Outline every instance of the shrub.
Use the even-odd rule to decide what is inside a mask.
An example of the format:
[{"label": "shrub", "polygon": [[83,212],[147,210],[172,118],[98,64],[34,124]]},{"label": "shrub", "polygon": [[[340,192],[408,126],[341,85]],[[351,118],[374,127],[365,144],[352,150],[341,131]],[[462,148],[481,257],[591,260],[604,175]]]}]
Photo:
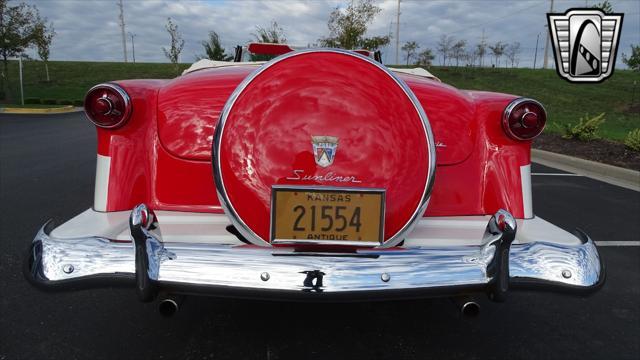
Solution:
[{"label": "shrub", "polygon": [[575,139],[583,141],[590,141],[599,138],[598,131],[601,124],[605,122],[604,115],[605,117],[605,113],[601,113],[600,115],[593,117],[589,117],[588,113],[582,118],[580,118],[578,123],[574,125],[572,124],[564,124],[564,133],[563,138],[570,139]]},{"label": "shrub", "polygon": [[72,101],[68,100],[59,100],[58,103],[60,105],[72,105],[73,103]]},{"label": "shrub", "polygon": [[44,99],[43,101],[42,99],[42,104],[47,105],[56,105],[57,103],[58,102],[54,99]]},{"label": "shrub", "polygon": [[25,98],[24,103],[27,104],[41,104],[42,102],[40,98]]},{"label": "shrub", "polygon": [[6,96],[5,92],[1,90],[0,91],[0,100],[4,100]]},{"label": "shrub", "polygon": [[73,103],[74,106],[79,107],[83,107],[84,105],[84,101],[82,100],[74,100]]},{"label": "shrub", "polygon": [[624,141],[624,144],[629,148],[636,151],[640,152],[640,127],[629,132],[626,137]]}]

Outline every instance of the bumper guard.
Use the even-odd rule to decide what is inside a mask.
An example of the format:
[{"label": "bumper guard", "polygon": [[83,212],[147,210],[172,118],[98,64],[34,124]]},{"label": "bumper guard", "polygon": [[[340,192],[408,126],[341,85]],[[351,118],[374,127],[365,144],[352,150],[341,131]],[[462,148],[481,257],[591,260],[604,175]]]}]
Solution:
[{"label": "bumper guard", "polygon": [[32,284],[42,289],[81,289],[93,287],[118,285],[135,286],[141,301],[152,301],[160,290],[173,293],[200,294],[228,297],[265,298],[296,300],[369,300],[387,298],[410,298],[457,295],[484,292],[494,301],[504,301],[509,289],[544,289],[585,294],[596,290],[604,283],[605,273],[595,244],[585,233],[577,232],[582,244],[571,245],[542,242],[532,242],[512,245],[517,230],[516,220],[507,212],[501,209],[488,221],[481,246],[454,246],[406,247],[361,249],[351,253],[319,253],[297,252],[290,248],[216,244],[176,243],[162,243],[158,220],[153,211],[142,204],[134,208],[129,219],[132,242],[96,237],[72,239],[58,239],[51,236],[52,222],[47,222],[36,235],[25,263],[25,275]]}]

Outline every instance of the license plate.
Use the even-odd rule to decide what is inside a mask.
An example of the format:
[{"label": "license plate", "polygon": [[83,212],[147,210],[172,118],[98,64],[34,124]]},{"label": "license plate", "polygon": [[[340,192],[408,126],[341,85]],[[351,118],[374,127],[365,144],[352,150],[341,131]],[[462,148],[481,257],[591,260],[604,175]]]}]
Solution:
[{"label": "license plate", "polygon": [[380,245],[383,241],[385,191],[381,189],[323,188],[273,186],[272,191],[271,216],[271,243],[296,243],[350,245]]}]

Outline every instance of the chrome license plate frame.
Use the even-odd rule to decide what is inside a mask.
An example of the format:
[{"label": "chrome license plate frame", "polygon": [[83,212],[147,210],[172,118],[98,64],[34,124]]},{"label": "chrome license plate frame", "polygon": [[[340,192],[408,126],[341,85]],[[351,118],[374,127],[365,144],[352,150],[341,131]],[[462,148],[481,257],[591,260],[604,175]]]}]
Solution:
[{"label": "chrome license plate frame", "polygon": [[[384,241],[385,197],[386,193],[385,189],[372,188],[335,187],[313,186],[272,185],[271,197],[270,242],[274,244],[307,245],[321,245],[344,246],[371,247],[383,245]],[[287,215],[278,213],[279,209],[278,194],[286,194],[292,196],[288,193],[294,193],[294,196],[315,196],[319,194],[333,194],[336,200],[340,194],[343,198],[347,195],[359,196],[354,203],[367,201],[362,205],[367,205],[371,202],[377,203],[378,209],[365,209],[366,213],[365,218],[369,219],[377,217],[377,227],[374,223],[375,237],[371,236],[373,232],[369,228],[367,231],[369,235],[360,240],[329,239],[330,235],[323,231],[315,231],[312,238],[305,237],[295,236],[282,236],[283,233],[291,233],[295,231],[278,231],[282,224],[281,216]],[[326,203],[334,203],[338,201],[318,200],[325,207],[332,207]],[[334,206],[336,218],[338,214],[337,206]],[[360,220],[362,210],[362,206],[358,212]],[[340,236],[350,235],[342,232]],[[306,202],[313,201],[307,197]],[[351,204],[352,208],[359,206]],[[304,216],[304,210],[300,216]],[[323,199],[330,198],[322,196]]]}]

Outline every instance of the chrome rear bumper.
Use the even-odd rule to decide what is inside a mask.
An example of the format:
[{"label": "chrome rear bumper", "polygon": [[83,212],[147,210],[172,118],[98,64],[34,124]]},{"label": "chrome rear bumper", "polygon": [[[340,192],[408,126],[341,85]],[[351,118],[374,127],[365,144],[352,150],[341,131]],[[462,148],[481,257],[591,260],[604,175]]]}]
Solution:
[{"label": "chrome rear bumper", "polygon": [[347,300],[444,296],[486,292],[492,300],[503,301],[509,288],[536,288],[587,293],[599,288],[604,282],[604,270],[594,242],[582,233],[578,233],[580,241],[573,244],[533,241],[512,244],[516,233],[516,221],[504,210],[489,219],[481,242],[477,245],[435,246],[417,246],[408,240],[404,246],[386,249],[375,248],[346,253],[297,252],[290,248],[264,247],[243,244],[162,242],[157,218],[152,211],[141,205],[132,211],[128,222],[133,242],[94,236],[71,239],[51,236],[52,222],[46,223],[33,240],[25,266],[26,278],[37,287],[47,289],[77,289],[118,284],[134,286],[141,300],[150,302],[159,291],[237,297],[318,300],[332,299]]}]

